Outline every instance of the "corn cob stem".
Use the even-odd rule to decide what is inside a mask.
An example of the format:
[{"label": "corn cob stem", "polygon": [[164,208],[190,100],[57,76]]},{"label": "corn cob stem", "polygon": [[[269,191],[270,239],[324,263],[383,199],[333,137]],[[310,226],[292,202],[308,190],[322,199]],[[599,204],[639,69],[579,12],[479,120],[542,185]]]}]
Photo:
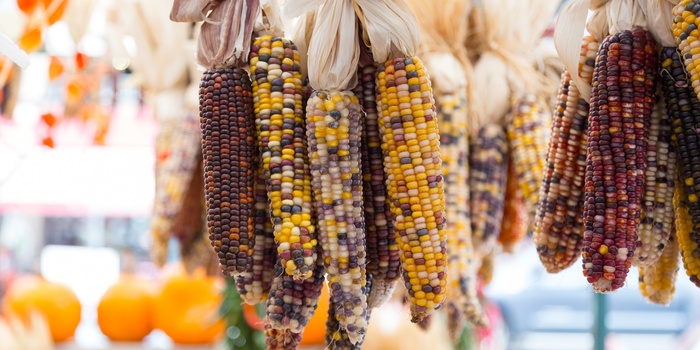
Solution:
[{"label": "corn cob stem", "polygon": [[299,61],[299,55],[294,45],[284,38],[264,36],[254,40],[250,54],[251,73],[254,77],[253,90],[256,129],[258,134],[258,141],[270,205],[270,211],[279,258],[286,273],[298,279],[307,279],[311,274],[316,258],[315,227],[312,222],[311,179],[308,158],[306,154],[305,125],[303,115],[303,105],[302,79]]},{"label": "corn cob stem", "polygon": [[266,318],[266,322],[271,327],[278,330],[288,330],[294,333],[301,333],[313,314],[317,306],[325,278],[325,268],[320,262],[313,271],[313,275],[305,280],[296,279],[286,274],[280,264],[275,266],[275,276],[267,299]]},{"label": "corn cob stem", "polygon": [[360,160],[361,108],[356,97],[349,91],[340,92],[336,91],[328,92],[318,91],[313,93],[307,105],[307,134],[311,163],[311,172],[316,203],[315,207],[321,245],[324,253],[324,262],[327,268],[332,301],[339,307],[336,316],[354,344],[361,342],[364,336],[366,324],[367,300],[362,291],[366,284],[366,262],[361,164]]},{"label": "corn cob stem", "polygon": [[[543,179],[540,189],[538,212],[535,217],[533,238],[539,257],[547,272],[556,273],[572,265],[580,257],[583,240],[583,187],[586,159],[589,104],[580,97],[580,92],[573,82],[569,72],[565,70],[562,75],[552,127],[552,133],[549,145]],[[598,48],[598,44],[591,36],[584,38],[582,43],[579,64],[582,79],[590,84]]]},{"label": "corn cob stem", "polygon": [[200,85],[200,116],[205,183],[208,233],[215,251],[218,255],[220,265],[225,275],[238,275],[250,267],[254,241],[253,232],[254,172],[256,147],[253,132],[254,125],[252,93],[248,73],[237,67],[207,70],[203,75]]},{"label": "corn cob stem", "polygon": [[274,276],[274,271],[277,258],[277,252],[272,225],[270,219],[267,193],[262,166],[256,170],[255,191],[255,248],[252,259],[251,267],[242,274],[236,277],[236,286],[242,300],[247,304],[254,305],[259,303],[267,298]]},{"label": "corn cob stem", "polygon": [[373,277],[373,282],[368,299],[368,305],[370,309],[380,306],[392,296],[400,271],[400,262],[398,246],[394,237],[391,216],[391,211],[386,193],[385,175],[383,164],[383,155],[379,130],[376,100],[375,67],[370,66],[359,69],[360,82],[354,90],[355,95],[360,99],[364,113],[361,143],[363,186],[367,259],[367,273]]},{"label": "corn cob stem", "polygon": [[502,127],[494,124],[484,125],[480,130],[477,137],[471,140],[470,149],[470,171],[469,176],[471,212],[471,221],[473,236],[473,244],[478,256],[482,257],[489,254],[494,250],[502,225],[507,174],[508,154],[508,148],[506,134]]},{"label": "corn cob stem", "polygon": [[511,158],[517,174],[517,178],[522,198],[526,211],[526,222],[533,218],[537,208],[540,184],[546,162],[547,148],[549,142],[552,116],[550,111],[543,100],[539,99],[534,95],[528,95],[519,99],[513,99],[513,110],[510,115],[512,119],[508,122],[507,133]]},{"label": "corn cob stem", "polygon": [[640,28],[631,31],[624,31],[606,38],[599,50],[592,87],[587,160],[585,179],[585,201],[583,262],[584,274],[595,290],[602,293],[614,291],[623,285],[632,261],[636,243],[639,221],[648,143],[648,132],[655,91],[656,62],[655,43],[648,33]]},{"label": "corn cob stem", "polygon": [[700,104],[693,90],[682,63],[680,55],[674,48],[663,48],[662,53],[662,70],[661,74],[667,114],[671,117],[673,125],[673,134],[672,138],[678,162],[679,178],[682,189],[675,188],[680,192],[673,198],[676,212],[676,232],[686,273],[694,284],[700,287],[700,233],[700,204],[698,200],[700,193],[700,181],[696,180],[700,169],[700,161],[698,161],[698,125],[700,125]]},{"label": "corn cob stem", "polygon": [[649,145],[647,156],[646,183],[640,224],[633,265],[641,267],[648,267],[661,257],[673,229],[673,191],[676,173],[676,159],[675,151],[671,145],[671,119],[666,113],[666,108],[663,100],[657,100],[651,118],[651,125],[649,131]]},{"label": "corn cob stem", "polygon": [[377,105],[380,116],[379,123],[384,154],[384,167],[387,174],[387,191],[393,216],[393,225],[401,254],[404,281],[411,304],[412,322],[418,323],[433,310],[440,307],[444,300],[446,291],[446,244],[443,187],[438,129],[436,123],[434,102],[429,78],[420,60],[416,57],[391,59],[377,68]]}]

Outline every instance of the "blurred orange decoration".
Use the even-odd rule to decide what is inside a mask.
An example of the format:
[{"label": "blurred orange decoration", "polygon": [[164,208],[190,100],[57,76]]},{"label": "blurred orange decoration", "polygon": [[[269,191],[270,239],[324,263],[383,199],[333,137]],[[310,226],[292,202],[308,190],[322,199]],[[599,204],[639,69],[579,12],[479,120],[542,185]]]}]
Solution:
[{"label": "blurred orange decoration", "polygon": [[87,66],[89,61],[89,57],[81,52],[77,52],[75,56],[75,60],[76,68],[79,71],[83,71]]},{"label": "blurred orange decoration", "polygon": [[56,117],[51,113],[46,113],[41,116],[42,123],[43,122],[50,128],[54,127],[57,121]]},{"label": "blurred orange decoration", "polygon": [[38,27],[28,25],[20,38],[18,43],[20,47],[24,50],[29,53],[34,52],[40,49],[41,45],[42,37],[42,30]]},{"label": "blurred orange decoration", "polygon": [[154,313],[155,327],[167,334],[177,344],[210,344],[222,336],[225,328],[225,323],[217,313],[222,300],[222,290],[216,278],[206,276],[203,269],[197,271],[189,276],[183,269],[167,277],[160,293],[155,302]]},{"label": "blurred orange decoration", "polygon": [[52,138],[52,137],[49,136],[42,139],[42,145],[46,146],[50,148],[54,148],[54,142]]},{"label": "blurred orange decoration", "polygon": [[26,51],[30,53],[38,50],[41,46],[42,33],[43,29],[55,23],[63,16],[68,0],[17,0],[18,7],[28,16],[27,24],[25,28],[24,32],[19,40],[19,46]]},{"label": "blurred orange decoration", "polygon": [[327,284],[324,284],[317,308],[303,332],[303,337],[300,345],[316,345],[325,344],[326,323],[329,306],[329,298],[330,298]]},{"label": "blurred orange decoration", "polygon": [[153,330],[153,307],[156,294],[154,286],[148,281],[131,276],[125,275],[114,285],[108,289],[101,299],[97,310],[99,327],[108,338],[115,341],[126,341],[139,342]]},{"label": "blurred orange decoration", "polygon": [[38,311],[45,317],[48,323],[52,337],[55,342],[61,342],[72,338],[81,318],[81,305],[75,293],[68,287],[64,285],[47,281],[40,277],[32,276],[25,276],[19,278],[11,284],[4,299],[2,309],[6,317],[17,315],[26,323],[30,322],[30,316],[33,311]]},{"label": "blurred orange decoration", "polygon": [[64,71],[64,67],[63,64],[59,58],[55,56],[51,56],[50,60],[49,71],[49,79],[53,81],[61,75],[62,75]]}]

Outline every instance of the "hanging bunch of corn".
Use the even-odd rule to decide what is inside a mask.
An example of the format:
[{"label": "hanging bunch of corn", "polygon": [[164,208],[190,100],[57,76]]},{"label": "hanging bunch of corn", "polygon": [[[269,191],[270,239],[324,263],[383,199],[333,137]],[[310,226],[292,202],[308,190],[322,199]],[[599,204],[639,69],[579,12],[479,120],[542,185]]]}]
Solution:
[{"label": "hanging bunch of corn", "polygon": [[393,233],[390,206],[387,197],[381,142],[382,138],[379,131],[378,117],[376,101],[375,67],[371,65],[358,69],[358,84],[353,93],[360,99],[364,116],[362,125],[361,146],[366,239],[367,263],[367,274],[373,277],[373,281],[368,298],[368,308],[380,307],[393,293],[400,270],[400,264],[399,251]]},{"label": "hanging bunch of corn", "polygon": [[663,48],[661,59],[661,78],[667,115],[672,120],[674,148],[677,156],[680,187],[676,185],[676,194],[673,199],[676,213],[676,233],[685,270],[693,283],[700,287],[700,240],[697,235],[700,218],[696,213],[700,213],[700,181],[696,181],[696,175],[700,170],[700,162],[696,161],[698,133],[697,127],[700,122],[700,104],[693,90],[691,82],[683,66],[680,53],[673,48]]},{"label": "hanging bunch of corn", "polygon": [[[589,104],[583,99],[569,72],[565,70],[562,75],[552,127],[551,138],[549,145],[540,193],[538,210],[534,222],[534,241],[541,261],[548,272],[556,273],[572,265],[580,257],[583,240],[583,183],[586,159]],[[580,78],[587,83],[591,82],[596,57],[599,45],[592,36],[586,36],[582,42],[578,64]]]}]

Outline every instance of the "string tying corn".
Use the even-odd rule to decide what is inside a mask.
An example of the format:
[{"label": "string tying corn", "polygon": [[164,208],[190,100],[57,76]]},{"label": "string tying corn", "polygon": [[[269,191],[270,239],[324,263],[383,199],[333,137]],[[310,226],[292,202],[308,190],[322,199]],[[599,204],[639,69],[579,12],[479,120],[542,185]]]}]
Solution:
[{"label": "string tying corn", "polygon": [[436,123],[434,102],[429,78],[420,60],[416,57],[391,59],[377,68],[377,106],[380,116],[379,123],[384,154],[384,165],[387,176],[387,191],[393,216],[393,225],[401,255],[403,277],[411,305],[412,322],[418,323],[433,310],[440,307],[444,300],[446,291],[446,263],[445,208],[438,129]]},{"label": "string tying corn", "polygon": [[369,309],[380,306],[393,294],[399,274],[400,266],[399,252],[393,233],[390,208],[386,193],[385,177],[376,103],[376,93],[375,74],[376,70],[372,65],[359,70],[360,81],[353,92],[360,100],[364,113],[361,143],[363,186],[367,259],[367,273],[373,277],[373,282],[368,299]]},{"label": "string tying corn", "polygon": [[639,222],[648,144],[648,132],[656,89],[655,80],[657,69],[655,43],[649,34],[640,27],[632,31],[626,31],[607,37],[599,50],[592,87],[587,160],[585,179],[585,199],[583,265],[585,276],[597,292],[608,292],[618,289],[623,285],[629,269],[635,249]]},{"label": "string tying corn", "polygon": [[678,192],[674,198],[674,206],[676,210],[676,232],[685,270],[693,283],[700,287],[700,230],[700,204],[698,200],[700,192],[700,180],[696,176],[700,171],[700,162],[697,158],[699,153],[697,140],[699,139],[697,126],[700,125],[700,104],[693,90],[682,63],[680,55],[674,48],[663,48],[662,53],[662,67],[661,76],[667,113],[671,118],[673,125],[673,134],[672,138],[677,157],[681,189],[675,188]]},{"label": "string tying corn", "polygon": [[250,305],[256,305],[267,298],[274,276],[274,271],[277,258],[277,252],[272,225],[269,214],[268,200],[264,176],[262,167],[258,167],[256,172],[255,187],[255,211],[254,215],[255,221],[254,231],[255,243],[255,247],[250,268],[236,278],[236,283],[237,289],[243,301]]},{"label": "string tying corn", "polygon": [[255,40],[250,51],[250,59],[251,73],[254,77],[253,90],[256,128],[261,156],[261,165],[264,170],[275,238],[278,244],[278,255],[286,273],[298,279],[307,279],[311,274],[316,258],[316,249],[315,227],[312,222],[311,179],[306,149],[301,68],[299,64],[299,55],[294,45],[286,39],[277,37],[264,36]]},{"label": "string tying corn", "polygon": [[244,272],[250,267],[253,250],[254,239],[253,235],[254,177],[253,173],[256,149],[254,136],[252,91],[247,72],[237,67],[231,68],[211,69],[204,72],[200,85],[199,96],[200,117],[204,166],[208,232],[213,247],[219,258],[219,263],[225,275],[236,275]]},{"label": "string tying corn", "polygon": [[552,118],[551,113],[544,100],[538,98],[534,95],[528,95],[518,99],[513,100],[513,110],[510,115],[512,119],[508,122],[507,133],[512,161],[516,172],[522,198],[527,213],[526,222],[535,215],[538,202],[540,185],[545,165]]},{"label": "string tying corn", "polygon": [[349,339],[355,344],[361,342],[364,336],[366,326],[367,300],[362,291],[366,283],[366,261],[361,164],[360,160],[361,110],[357,97],[351,91],[333,92],[315,91],[307,103],[307,133],[311,164],[311,171],[316,204],[315,209],[318,222],[319,236],[324,255],[324,262],[327,268],[332,301],[337,305],[336,316],[341,325],[348,333]]},{"label": "string tying corn", "polygon": [[644,199],[641,215],[641,220],[634,257],[633,265],[641,267],[648,267],[661,257],[673,229],[674,212],[672,203],[673,199],[674,177],[676,173],[676,159],[675,151],[671,146],[671,121],[666,112],[666,108],[663,101],[657,100],[651,117],[649,133],[649,143],[647,155],[647,163]]},{"label": "string tying corn", "polygon": [[[581,253],[583,238],[583,186],[586,163],[587,135],[589,104],[580,97],[580,92],[573,82],[569,72],[565,70],[562,75],[553,122],[543,179],[540,190],[538,211],[535,217],[533,238],[539,257],[547,272],[555,273],[567,268],[577,261]],[[583,39],[579,61],[580,78],[587,82],[591,82],[599,44],[590,36]]]}]

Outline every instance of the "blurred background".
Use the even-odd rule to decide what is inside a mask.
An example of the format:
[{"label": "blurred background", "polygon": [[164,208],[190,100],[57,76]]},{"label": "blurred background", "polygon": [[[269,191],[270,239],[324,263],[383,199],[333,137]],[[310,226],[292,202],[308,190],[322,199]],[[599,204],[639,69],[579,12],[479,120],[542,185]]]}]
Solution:
[{"label": "blurred background", "polygon": [[[33,320],[27,324],[6,317],[0,325],[0,349],[46,349],[263,349],[260,319],[262,309],[241,305],[234,288],[221,277],[199,218],[175,218],[177,210],[169,207],[200,174],[201,155],[173,153],[188,144],[198,146],[198,130],[196,87],[200,77],[193,56],[197,26],[168,21],[170,1],[52,0],[0,0],[0,31],[30,54],[31,65],[23,71],[0,55],[0,187],[0,296],[3,312],[12,309]],[[402,304],[400,289],[394,299],[373,313],[364,349],[508,349],[517,350],[592,349],[594,329],[604,319],[606,350],[700,349],[700,295],[681,270],[673,302],[667,307],[648,304],[638,291],[636,268],[621,291],[598,298],[581,274],[579,262],[556,276],[545,273],[531,239],[527,236],[509,253],[495,257],[492,282],[479,288],[490,322],[489,328],[467,328],[459,345],[452,346],[445,329],[446,315],[439,314],[426,331],[409,322],[408,306]],[[324,349],[325,313],[323,302],[315,318],[307,328],[303,348]],[[157,164],[178,176],[169,180],[156,173]],[[38,319],[28,305],[44,305]],[[168,190],[156,195],[157,180]],[[552,51],[551,40],[541,44]],[[187,202],[197,208],[197,200]]]}]

